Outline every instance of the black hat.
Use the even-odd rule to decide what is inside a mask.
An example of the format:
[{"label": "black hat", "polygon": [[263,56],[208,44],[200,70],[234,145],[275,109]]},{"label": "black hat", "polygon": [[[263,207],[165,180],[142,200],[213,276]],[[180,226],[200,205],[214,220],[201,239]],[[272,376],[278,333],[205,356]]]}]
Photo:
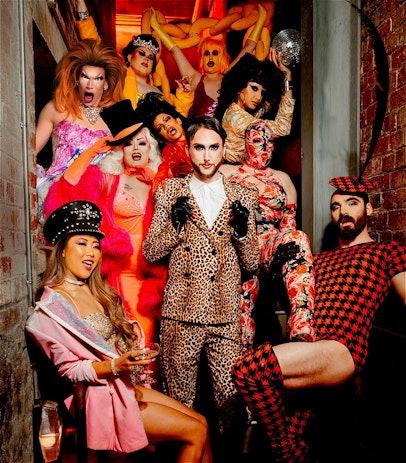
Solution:
[{"label": "black hat", "polygon": [[109,107],[103,109],[101,116],[109,128],[114,138],[114,141],[109,141],[109,145],[114,146],[120,145],[134,136],[140,129],[142,125],[133,107],[130,99],[126,99],[116,103]]},{"label": "black hat", "polygon": [[54,211],[46,220],[43,231],[45,239],[53,246],[64,236],[71,235],[81,234],[94,236],[101,240],[105,235],[99,229],[101,224],[102,216],[100,209],[95,204],[88,201],[74,201],[65,204]]},{"label": "black hat", "polygon": [[344,177],[336,177],[329,180],[330,185],[341,191],[345,193],[356,193],[354,194],[367,193],[374,188],[373,184],[367,179],[356,177],[342,176]]}]

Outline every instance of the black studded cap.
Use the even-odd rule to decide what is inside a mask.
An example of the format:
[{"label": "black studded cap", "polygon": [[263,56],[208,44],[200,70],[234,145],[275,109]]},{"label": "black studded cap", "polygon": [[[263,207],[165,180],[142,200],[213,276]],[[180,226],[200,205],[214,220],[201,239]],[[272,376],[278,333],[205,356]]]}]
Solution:
[{"label": "black studded cap", "polygon": [[100,209],[94,203],[87,201],[74,201],[65,204],[54,211],[46,220],[43,231],[45,239],[53,246],[64,236],[71,235],[81,234],[94,236],[101,240],[105,235],[99,229],[101,224],[102,216]]}]

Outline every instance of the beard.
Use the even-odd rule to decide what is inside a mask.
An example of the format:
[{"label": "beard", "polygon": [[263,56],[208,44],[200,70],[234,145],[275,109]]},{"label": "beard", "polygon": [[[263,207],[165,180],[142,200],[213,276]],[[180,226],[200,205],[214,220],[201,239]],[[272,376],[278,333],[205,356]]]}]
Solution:
[{"label": "beard", "polygon": [[[355,239],[365,228],[367,224],[367,216],[365,212],[364,212],[361,217],[357,219],[353,219],[352,217],[347,216],[341,217],[336,225],[337,227],[338,236],[343,240],[347,241]],[[350,221],[355,225],[352,227],[346,226],[342,228],[342,223],[343,219],[347,219],[346,224]]]},{"label": "beard", "polygon": [[191,163],[193,167],[196,174],[197,174],[198,178],[205,179],[209,179],[213,177],[218,171],[222,163],[221,159],[216,165],[215,163],[209,171],[205,170],[201,170],[200,165],[195,163],[191,160]]}]

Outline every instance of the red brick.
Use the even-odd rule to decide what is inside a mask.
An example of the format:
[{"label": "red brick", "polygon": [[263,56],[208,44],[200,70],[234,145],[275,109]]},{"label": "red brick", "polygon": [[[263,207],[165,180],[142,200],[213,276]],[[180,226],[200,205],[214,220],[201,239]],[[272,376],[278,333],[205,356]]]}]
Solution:
[{"label": "red brick", "polygon": [[406,187],[404,188],[400,188],[395,191],[391,190],[382,194],[382,208],[389,210],[405,208],[406,206]]},{"label": "red brick", "polygon": [[1,257],[0,260],[0,270],[2,274],[3,277],[11,277],[11,257]]},{"label": "red brick", "polygon": [[402,229],[406,228],[406,215],[404,212],[400,211],[389,211],[388,214],[388,222],[389,228],[394,229]]},{"label": "red brick", "polygon": [[399,171],[401,170],[390,173],[390,186],[392,189],[404,187],[406,183],[406,181],[405,176],[406,178],[405,172]]}]

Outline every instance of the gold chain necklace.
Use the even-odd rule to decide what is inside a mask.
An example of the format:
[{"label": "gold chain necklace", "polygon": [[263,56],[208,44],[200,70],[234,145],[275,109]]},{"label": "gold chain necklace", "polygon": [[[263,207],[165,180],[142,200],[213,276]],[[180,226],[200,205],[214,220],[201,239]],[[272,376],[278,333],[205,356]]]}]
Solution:
[{"label": "gold chain necklace", "polygon": [[92,106],[87,106],[81,103],[79,104],[80,108],[82,112],[90,124],[94,125],[97,121],[98,120],[103,109],[102,107]]}]

